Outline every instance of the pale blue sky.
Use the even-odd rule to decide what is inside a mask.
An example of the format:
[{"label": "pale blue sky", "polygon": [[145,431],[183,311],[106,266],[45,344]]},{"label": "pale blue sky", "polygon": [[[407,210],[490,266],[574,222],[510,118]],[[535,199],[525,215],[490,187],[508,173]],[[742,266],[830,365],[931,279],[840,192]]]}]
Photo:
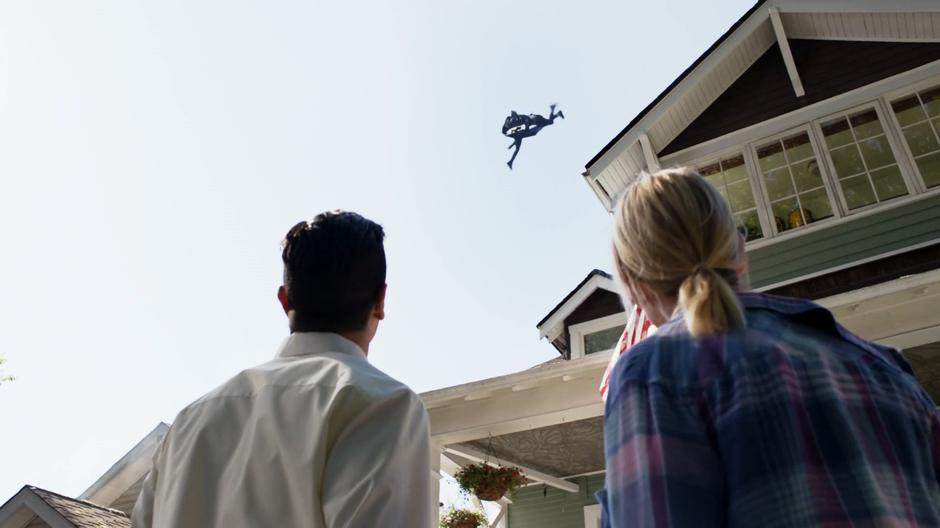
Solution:
[{"label": "pale blue sky", "polygon": [[[0,387],[0,502],[27,483],[72,495],[80,493],[160,421],[170,421],[181,407],[245,367],[268,360],[288,329],[274,297],[280,278],[279,239],[293,223],[331,208],[353,209],[385,225],[389,265],[387,318],[374,342],[370,360],[419,392],[517,371],[555,357],[551,345],[539,339],[534,325],[594,267],[609,269],[608,216],[580,176],[584,164],[744,12],[754,0],[627,2],[480,1],[338,2],[32,0],[0,3],[0,349],[17,381]],[[510,109],[544,114],[555,101],[568,117],[524,144],[512,173],[504,165],[510,153],[499,128]]]}]

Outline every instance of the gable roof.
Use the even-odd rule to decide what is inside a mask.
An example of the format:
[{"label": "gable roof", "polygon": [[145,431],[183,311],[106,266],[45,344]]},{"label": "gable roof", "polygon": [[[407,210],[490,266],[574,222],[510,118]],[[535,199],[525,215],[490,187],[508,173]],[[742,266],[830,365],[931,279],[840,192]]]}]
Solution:
[{"label": "gable roof", "polygon": [[28,487],[47,504],[58,512],[77,528],[107,528],[130,527],[130,521],[127,515],[120,511],[100,506],[88,501],[75,499],[36,487]]},{"label": "gable roof", "polygon": [[636,116],[611,140],[596,154],[588,161],[585,167],[589,169],[605,154],[611,149],[655,107],[710,55],[746,20],[768,0],[760,0],[740,18],[701,55],[674,80],[651,102]]},{"label": "gable roof", "polygon": [[558,323],[563,320],[573,311],[592,293],[600,287],[616,293],[611,275],[599,269],[594,269],[572,290],[536,325],[542,337],[550,336]]},{"label": "gable roof", "polygon": [[[934,0],[896,0],[889,2],[870,0],[760,0],[676,79],[588,162],[583,176],[606,208],[611,211],[614,199],[639,171],[658,165],[657,155],[718,98],[726,89],[773,45],[788,39],[801,39],[912,42],[940,42],[940,4]],[[771,20],[771,13],[778,17],[778,28]]]},{"label": "gable roof", "polygon": [[125,511],[132,509],[142,482],[151,469],[153,456],[169,429],[168,425],[161,422],[85,491],[81,494],[79,498],[110,507],[116,507]]},{"label": "gable roof", "polygon": [[53,528],[130,528],[130,520],[124,512],[100,506],[91,502],[72,498],[33,486],[26,485],[17,494],[0,507],[0,528],[20,528],[29,524],[37,517]]}]

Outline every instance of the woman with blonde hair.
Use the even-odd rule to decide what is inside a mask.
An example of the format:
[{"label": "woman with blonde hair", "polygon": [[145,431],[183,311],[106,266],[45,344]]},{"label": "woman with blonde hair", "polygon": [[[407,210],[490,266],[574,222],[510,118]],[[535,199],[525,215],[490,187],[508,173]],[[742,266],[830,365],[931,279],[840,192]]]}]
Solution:
[{"label": "woman with blonde hair", "polygon": [[940,420],[933,402],[915,380],[910,367],[896,350],[865,341],[843,329],[828,311],[812,302],[741,291],[741,276],[747,264],[743,237],[737,232],[730,209],[719,193],[701,177],[686,168],[641,175],[624,193],[615,214],[613,242],[617,274],[628,299],[638,304],[660,329],[621,357],[612,371],[605,408],[606,484],[597,496],[604,510],[604,527],[759,527],[940,526],[940,434]]}]

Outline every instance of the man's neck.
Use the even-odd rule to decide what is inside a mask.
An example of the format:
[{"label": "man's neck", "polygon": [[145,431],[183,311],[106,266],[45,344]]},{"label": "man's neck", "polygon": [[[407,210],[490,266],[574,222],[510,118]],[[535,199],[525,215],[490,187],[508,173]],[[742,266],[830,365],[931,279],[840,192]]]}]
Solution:
[{"label": "man's neck", "polygon": [[359,346],[368,357],[369,345],[371,340],[364,329],[359,331],[347,332],[338,332],[338,334],[353,342]]}]

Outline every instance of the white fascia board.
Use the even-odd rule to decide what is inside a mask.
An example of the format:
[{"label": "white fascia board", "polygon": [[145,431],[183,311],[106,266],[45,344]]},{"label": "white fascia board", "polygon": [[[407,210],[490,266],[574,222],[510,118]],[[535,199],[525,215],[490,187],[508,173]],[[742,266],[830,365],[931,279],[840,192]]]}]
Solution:
[{"label": "white fascia board", "polygon": [[925,290],[930,287],[940,287],[940,268],[923,273],[906,276],[890,281],[820,299],[817,303],[831,310],[853,305],[866,301],[907,290]]},{"label": "white fascia board", "polygon": [[696,85],[746,38],[768,19],[768,6],[765,5],[758,9],[746,20],[723,42],[658,103],[629,131],[623,137],[592,165],[588,168],[593,173],[600,173],[615,159],[634,143],[639,141],[639,135],[647,130],[692,87]]},{"label": "white fascia board", "polygon": [[578,374],[596,369],[599,366],[605,366],[609,359],[592,354],[584,358],[564,361],[554,365],[536,369],[529,369],[505,375],[459,385],[434,390],[421,393],[420,397],[428,409],[439,407],[443,404],[452,403],[457,404],[465,402],[465,397],[469,395],[484,392],[494,392],[502,390],[510,390],[515,386],[525,383],[529,385],[536,386],[552,381],[567,375],[578,377]]},{"label": "white fascia board", "polygon": [[782,12],[803,13],[896,13],[923,12],[940,12],[940,4],[935,0],[893,0],[889,1],[883,0],[773,0],[767,4],[777,8]]},{"label": "white fascia board", "polygon": [[161,422],[87,489],[78,498],[89,501],[103,506],[108,507],[151,470],[153,455],[165,436],[170,427],[166,424]]},{"label": "white fascia board", "polygon": [[598,289],[603,289],[619,295],[619,291],[615,281],[602,275],[595,275],[590,279],[547,319],[543,324],[538,327],[540,334],[540,339],[553,335],[558,335],[560,326],[563,331],[564,320],[585,301]]}]

